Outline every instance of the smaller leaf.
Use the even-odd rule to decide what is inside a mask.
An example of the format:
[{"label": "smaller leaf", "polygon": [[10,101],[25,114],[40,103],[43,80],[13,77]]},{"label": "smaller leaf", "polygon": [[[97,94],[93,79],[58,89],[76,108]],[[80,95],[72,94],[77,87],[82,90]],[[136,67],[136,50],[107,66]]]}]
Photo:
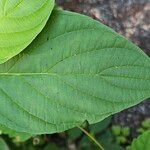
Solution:
[{"label": "smaller leaf", "polygon": [[123,136],[125,136],[126,137],[130,135],[130,128],[128,127],[123,127],[121,131]]},{"label": "smaller leaf", "polygon": [[126,139],[124,136],[118,136],[116,139],[117,143],[120,144],[125,144],[127,140]]},{"label": "smaller leaf", "polygon": [[78,138],[78,137],[82,135],[82,131],[81,130],[77,128],[72,128],[74,129],[71,129],[67,131],[69,139],[69,140],[73,141]]},{"label": "smaller leaf", "polygon": [[130,150],[150,150],[150,130],[145,132],[142,134],[142,135],[137,138],[138,139],[133,140]]},{"label": "smaller leaf", "polygon": [[9,150],[9,148],[4,140],[0,137],[0,150]]},{"label": "smaller leaf", "polygon": [[116,125],[112,126],[112,133],[115,135],[120,135],[121,133],[121,127]]},{"label": "smaller leaf", "polygon": [[141,128],[140,127],[137,131],[137,132],[142,133],[146,132],[145,131],[145,129]]},{"label": "smaller leaf", "polygon": [[14,138],[15,136],[15,141],[20,142],[26,141],[27,140],[33,136],[31,135],[26,133],[18,132],[16,131],[1,125],[0,126],[0,132],[3,134],[8,134],[10,138]]},{"label": "smaller leaf", "polygon": [[147,128],[145,129],[149,129],[150,127],[150,118],[147,119],[142,122],[142,127]]},{"label": "smaller leaf", "polygon": [[120,146],[118,146],[120,145],[115,142],[114,141],[112,133],[108,130],[102,134],[98,137],[98,141],[102,144],[105,150],[122,150],[124,149]]},{"label": "smaller leaf", "polygon": [[35,38],[41,31],[44,27],[49,17],[54,6],[54,0],[36,0],[36,2],[33,0],[1,0],[0,3],[0,64],[5,62],[14,56],[18,54],[28,46]]},{"label": "smaller leaf", "polygon": [[97,134],[104,131],[109,125],[111,121],[111,117],[104,119],[102,122],[94,124],[90,126],[90,129],[93,134]]},{"label": "smaller leaf", "polygon": [[79,149],[84,150],[91,150],[91,141],[88,140],[90,139],[86,136],[84,136],[80,142]]}]

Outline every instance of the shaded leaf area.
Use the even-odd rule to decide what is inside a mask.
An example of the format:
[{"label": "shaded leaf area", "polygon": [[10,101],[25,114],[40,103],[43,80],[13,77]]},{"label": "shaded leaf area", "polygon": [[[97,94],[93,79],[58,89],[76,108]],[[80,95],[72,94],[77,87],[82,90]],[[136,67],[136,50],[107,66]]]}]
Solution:
[{"label": "shaded leaf area", "polygon": [[3,139],[0,137],[0,150],[9,150],[9,148]]},{"label": "shaded leaf area", "polygon": [[31,134],[39,134],[60,132],[74,127],[81,124],[86,120],[91,124],[98,122],[110,115],[136,104],[149,97],[150,83],[149,75],[150,73],[150,58],[142,52],[139,48],[109,28],[98,22],[88,17],[74,13],[63,11],[55,11],[47,25],[42,32],[36,39],[24,52],[2,65],[0,65],[0,99],[0,124],[16,131]]},{"label": "shaded leaf area", "polygon": [[[108,118],[107,118],[101,122],[96,124],[91,125],[86,127],[86,130],[89,131],[89,132],[102,146],[105,150],[111,150],[109,149],[116,150],[121,150],[125,149],[118,144],[116,142],[114,138],[114,136],[110,129],[111,117],[110,117]],[[95,150],[99,150],[99,149],[93,142],[93,141],[86,136],[83,136],[83,137],[80,141],[78,145],[78,148],[76,149],[87,150],[93,149]]]},{"label": "shaded leaf area", "polygon": [[5,62],[11,58],[19,53],[29,45],[41,31],[45,25],[49,17],[54,6],[54,0],[37,0],[36,3],[34,1],[22,0],[10,0],[12,1],[6,0],[1,0],[0,3],[0,64]]},{"label": "shaded leaf area", "polygon": [[[6,136],[2,136],[9,142],[9,146],[11,147],[11,150],[20,150],[20,149],[24,150],[28,149],[29,150],[42,150],[40,149],[47,150],[70,150],[74,149],[75,150],[94,149],[94,150],[98,149],[96,145],[78,128],[74,128],[65,132],[57,134],[47,135],[35,136],[29,140],[25,142],[21,142],[17,141],[17,138],[13,138],[12,140],[8,139],[8,137]],[[112,148],[116,150],[123,150],[115,141],[112,133],[110,129],[111,118],[108,118],[103,121],[97,124],[93,124],[91,127],[86,121],[83,125],[83,127],[101,143],[105,150],[109,150]],[[99,131],[98,129],[99,126]]]},{"label": "shaded leaf area", "polygon": [[133,140],[131,147],[130,146],[129,150],[149,150],[150,146],[149,148],[150,144],[150,130],[145,132],[144,133],[137,138],[138,139]]},{"label": "shaded leaf area", "polygon": [[34,135],[29,134],[16,131],[6,127],[7,126],[0,125],[0,132],[2,132],[4,134],[9,135],[10,139],[11,138],[17,137],[18,141],[22,141],[22,142],[27,140],[33,136]]}]

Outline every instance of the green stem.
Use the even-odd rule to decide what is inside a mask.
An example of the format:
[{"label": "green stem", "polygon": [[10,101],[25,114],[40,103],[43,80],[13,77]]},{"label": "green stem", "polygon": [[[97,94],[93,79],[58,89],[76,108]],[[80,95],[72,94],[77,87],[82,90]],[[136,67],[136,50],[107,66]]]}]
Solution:
[{"label": "green stem", "polygon": [[95,144],[102,150],[104,150],[104,149],[98,141],[89,133],[83,128],[79,126],[77,126],[80,130],[84,132]]}]

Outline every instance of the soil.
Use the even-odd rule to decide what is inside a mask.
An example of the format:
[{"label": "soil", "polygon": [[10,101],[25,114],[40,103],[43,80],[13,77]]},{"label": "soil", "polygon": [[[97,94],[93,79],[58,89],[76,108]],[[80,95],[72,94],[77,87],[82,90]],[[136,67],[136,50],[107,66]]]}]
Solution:
[{"label": "soil", "polygon": [[[144,51],[150,56],[150,1],[148,0],[56,0],[56,3],[61,7],[66,10],[69,10],[80,13],[90,16],[95,19],[100,21],[109,26],[135,43]],[[145,101],[138,105],[129,109],[123,111],[113,116],[113,124],[119,124],[123,126],[129,126],[131,129],[132,137],[137,137],[138,133],[137,134],[137,129],[145,118],[150,118],[150,101],[146,100]]]}]

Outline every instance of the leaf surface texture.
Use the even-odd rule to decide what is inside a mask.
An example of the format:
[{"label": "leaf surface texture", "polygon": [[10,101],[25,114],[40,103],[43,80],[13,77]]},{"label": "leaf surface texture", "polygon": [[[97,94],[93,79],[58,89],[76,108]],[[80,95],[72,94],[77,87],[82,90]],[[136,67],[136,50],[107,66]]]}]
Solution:
[{"label": "leaf surface texture", "polygon": [[150,97],[150,58],[145,54],[136,46],[106,26],[88,17],[74,13],[56,10],[53,14],[51,18],[44,29],[27,49],[4,64],[0,65],[0,124],[16,131],[34,134],[39,134],[60,132],[74,127],[81,124],[87,119],[90,124],[98,122],[110,115],[132,106],[140,102],[145,99]]}]

